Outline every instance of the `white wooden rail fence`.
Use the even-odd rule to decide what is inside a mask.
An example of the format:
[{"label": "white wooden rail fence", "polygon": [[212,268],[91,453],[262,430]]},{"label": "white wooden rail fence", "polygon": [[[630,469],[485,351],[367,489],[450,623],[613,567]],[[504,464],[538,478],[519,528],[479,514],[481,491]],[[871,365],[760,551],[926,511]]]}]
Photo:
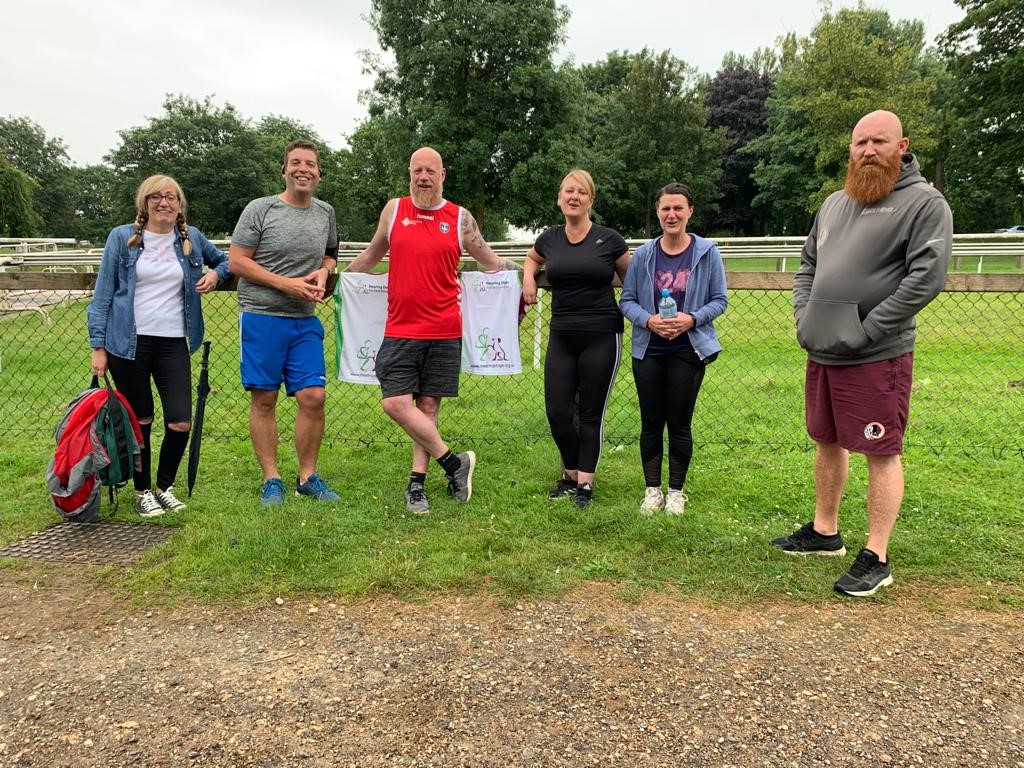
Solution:
[{"label": "white wooden rail fence", "polygon": [[[72,239],[18,240],[0,239],[0,271],[93,272],[100,263],[102,248],[79,249],[62,247],[76,242]],[[966,263],[974,262],[974,271],[981,274],[986,257],[1013,257],[1017,268],[1024,268],[1024,236],[1017,234],[954,234],[952,269],[959,272]],[[794,270],[804,241],[802,237],[720,238],[716,240],[725,261],[769,258],[775,262],[775,271],[784,272]],[[498,242],[491,245],[500,255],[522,261],[532,244],[521,242]],[[367,246],[365,242],[341,242],[339,246],[339,257],[343,261],[353,258]],[[229,240],[212,240],[216,246],[227,249]],[[631,249],[635,249],[643,240],[627,241]],[[462,260],[470,261],[469,257],[464,255]]]}]

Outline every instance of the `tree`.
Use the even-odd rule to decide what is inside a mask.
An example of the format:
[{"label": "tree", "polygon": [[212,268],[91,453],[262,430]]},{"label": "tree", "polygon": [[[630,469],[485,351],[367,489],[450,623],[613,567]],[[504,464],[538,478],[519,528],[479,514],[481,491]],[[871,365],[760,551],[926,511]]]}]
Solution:
[{"label": "tree", "polygon": [[607,190],[600,210],[609,224],[626,236],[650,237],[656,224],[654,208],[657,191],[672,180],[690,184],[695,196],[695,228],[707,222],[716,209],[721,158],[726,146],[724,131],[708,129],[702,82],[692,68],[666,51],[657,54],[645,49],[630,56],[628,69],[623,70],[617,53],[609,57],[609,72],[624,72],[621,82],[609,88],[603,98],[591,104],[605,112],[591,123],[594,127],[593,147],[604,157],[600,160],[609,176],[604,185]]},{"label": "tree", "polygon": [[[723,128],[732,150],[742,148],[765,133],[767,128],[768,110],[766,102],[771,90],[778,67],[778,57],[773,51],[760,49],[750,59],[731,53],[726,55],[721,68],[708,85],[705,100],[710,128]],[[720,210],[710,223],[711,227],[739,234],[765,234],[765,222],[763,216],[754,215],[751,204],[757,192],[753,179],[756,157],[736,151],[727,151],[722,158],[722,178],[719,187],[722,196],[719,204]]]},{"label": "tree", "polygon": [[335,151],[327,143],[312,127],[285,116],[277,115],[266,115],[256,124],[255,130],[266,143],[269,156],[274,158],[278,182],[275,191],[282,189],[280,170],[286,148],[290,142],[296,139],[306,139],[316,144],[319,150],[322,179],[315,196],[333,205],[338,221],[339,238],[343,239],[353,239],[348,224],[348,201],[351,184],[342,170],[341,161],[343,154]]},{"label": "tree", "polygon": [[693,188],[697,212],[693,220],[695,229],[701,227],[715,210],[721,157],[727,142],[723,132],[708,129],[701,81],[687,64],[665,52],[657,54],[645,49],[638,53],[613,51],[603,60],[565,75],[573,107],[567,111],[557,135],[544,150],[516,169],[512,179],[515,202],[510,208],[510,220],[519,225],[534,228],[549,225],[560,216],[555,203],[557,184],[572,166],[585,168],[594,176],[597,189],[593,217],[628,237],[650,237],[656,224],[654,204],[657,191],[670,181],[685,181]]},{"label": "tree", "polygon": [[42,222],[41,218],[32,206],[33,191],[37,186],[36,182],[27,174],[15,167],[0,152],[0,237],[33,237],[37,235]]},{"label": "tree", "polygon": [[377,79],[369,100],[371,114],[397,122],[400,128],[391,135],[415,139],[402,150],[403,164],[418,144],[433,145],[445,159],[447,169],[446,194],[471,210],[489,237],[503,230],[505,199],[511,172],[547,145],[567,106],[565,85],[551,61],[569,14],[552,0],[432,0],[426,3],[409,0],[373,0],[370,18],[382,48],[394,55],[393,67],[368,62]]},{"label": "tree", "polygon": [[583,168],[594,176],[597,192],[592,213],[596,221],[613,226],[604,215],[611,181],[618,175],[613,158],[595,148],[597,126],[608,118],[607,96],[585,88],[586,66],[579,70],[567,63],[559,70],[567,92],[567,104],[557,130],[553,131],[544,146],[514,168],[507,186],[504,209],[508,222],[531,231],[549,227],[562,216],[556,203],[558,185],[571,168]]},{"label": "tree", "polygon": [[124,222],[118,214],[119,206],[115,204],[116,175],[110,166],[98,164],[71,168],[69,185],[73,194],[72,200],[75,216],[75,225],[66,233],[80,240],[84,240],[98,245],[105,241],[106,236],[113,227]]},{"label": "tree", "polygon": [[[338,154],[339,176],[344,179],[343,204],[337,207],[340,231],[350,240],[366,241],[371,239],[376,229],[380,213],[388,199],[407,194],[409,188],[408,171],[409,147],[416,145],[416,138],[395,115],[378,112],[362,123],[349,138],[350,149]],[[450,195],[450,186],[446,183],[446,195]]]},{"label": "tree", "polygon": [[857,8],[825,13],[807,39],[789,38],[782,43],[782,62],[773,93],[769,100],[769,132],[746,147],[759,158],[754,177],[760,191],[754,205],[770,205],[774,225],[784,231],[805,231],[811,216],[829,194],[843,186],[851,130],[860,116],[877,109],[890,109],[902,118],[905,134],[912,138],[914,150],[927,165],[937,148],[936,119],[929,99],[937,84],[920,66],[925,34],[921,21],[892,21],[886,11],[867,9],[861,3]]},{"label": "tree", "polygon": [[32,204],[40,219],[37,230],[48,236],[67,236],[74,222],[72,195],[68,176],[72,167],[65,146],[60,139],[47,137],[45,132],[39,125],[25,117],[0,118],[0,154],[5,155],[9,163],[33,179]]},{"label": "tree", "polygon": [[106,158],[116,172],[115,198],[118,215],[128,220],[135,219],[134,196],[139,184],[148,176],[159,173],[173,176],[183,188],[188,198],[188,220],[212,237],[231,232],[242,210],[251,199],[280,190],[280,156],[275,154],[273,143],[262,136],[228,104],[221,108],[214,105],[211,96],[199,101],[188,96],[169,96],[163,102],[164,115],[149,119],[149,125],[120,131],[122,143]]},{"label": "tree", "polygon": [[1020,92],[1024,77],[1024,5],[1018,0],[956,0],[958,6],[966,11],[965,19],[948,27],[939,43],[955,78],[953,97],[959,121],[951,137],[949,192],[959,227],[968,220],[979,228],[989,229],[1009,222],[994,217],[1009,215],[1006,204],[1009,200],[1018,220],[1024,221],[1024,111]]}]

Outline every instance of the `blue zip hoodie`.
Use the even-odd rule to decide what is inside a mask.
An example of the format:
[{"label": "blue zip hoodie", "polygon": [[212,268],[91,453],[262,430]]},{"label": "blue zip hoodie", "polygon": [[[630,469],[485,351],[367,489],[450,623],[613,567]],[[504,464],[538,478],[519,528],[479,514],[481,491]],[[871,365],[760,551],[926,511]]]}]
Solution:
[{"label": "blue zip hoodie", "polygon": [[[134,223],[115,227],[107,238],[92,299],[87,311],[90,346],[95,349],[101,348],[118,357],[134,360],[137,336],[134,312],[137,262],[141,248],[128,248],[127,243],[135,231]],[[216,271],[222,283],[230,276],[226,254],[214,246],[196,227],[187,227],[192,250],[188,258],[184,255],[182,238],[178,228],[174,230],[174,245],[176,256],[183,273],[185,328],[190,353],[194,353],[204,338],[204,326],[199,295],[194,285],[201,277],[204,262]]]},{"label": "blue zip hoodie", "polygon": [[[702,359],[722,350],[712,321],[725,311],[728,303],[725,273],[722,259],[716,243],[690,233],[694,241],[693,262],[686,289],[683,305],[679,311],[695,316],[696,325],[686,333],[697,355]],[[653,244],[657,241],[651,240],[638,247],[631,260],[624,281],[620,301],[620,308],[625,317],[633,323],[632,338],[632,356],[637,359],[644,359],[651,333],[647,326],[648,319],[656,313],[654,285],[655,251]]]}]

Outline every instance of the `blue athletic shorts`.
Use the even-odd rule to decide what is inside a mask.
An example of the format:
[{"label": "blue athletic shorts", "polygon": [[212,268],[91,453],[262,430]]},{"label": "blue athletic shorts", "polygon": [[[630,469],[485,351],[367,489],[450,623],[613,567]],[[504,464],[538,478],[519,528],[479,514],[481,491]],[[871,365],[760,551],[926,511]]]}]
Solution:
[{"label": "blue athletic shorts", "polygon": [[326,387],[326,366],[323,347],[324,329],[319,319],[315,316],[296,318],[241,312],[239,320],[241,343],[241,381],[246,390],[278,391],[283,381],[288,396],[309,387]]}]

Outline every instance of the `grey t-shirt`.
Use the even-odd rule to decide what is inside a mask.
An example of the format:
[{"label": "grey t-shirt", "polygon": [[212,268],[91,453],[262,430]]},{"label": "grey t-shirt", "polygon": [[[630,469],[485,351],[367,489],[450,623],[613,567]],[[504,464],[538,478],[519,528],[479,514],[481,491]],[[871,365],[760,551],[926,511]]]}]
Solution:
[{"label": "grey t-shirt", "polygon": [[[232,244],[255,249],[253,256],[255,262],[273,273],[288,277],[302,277],[320,267],[328,249],[335,249],[338,243],[336,219],[333,207],[315,197],[308,208],[295,207],[283,202],[277,195],[252,200],[242,212],[232,235]],[[237,290],[240,311],[291,317],[302,317],[314,315],[315,303],[294,298],[276,289],[239,279]]]}]

